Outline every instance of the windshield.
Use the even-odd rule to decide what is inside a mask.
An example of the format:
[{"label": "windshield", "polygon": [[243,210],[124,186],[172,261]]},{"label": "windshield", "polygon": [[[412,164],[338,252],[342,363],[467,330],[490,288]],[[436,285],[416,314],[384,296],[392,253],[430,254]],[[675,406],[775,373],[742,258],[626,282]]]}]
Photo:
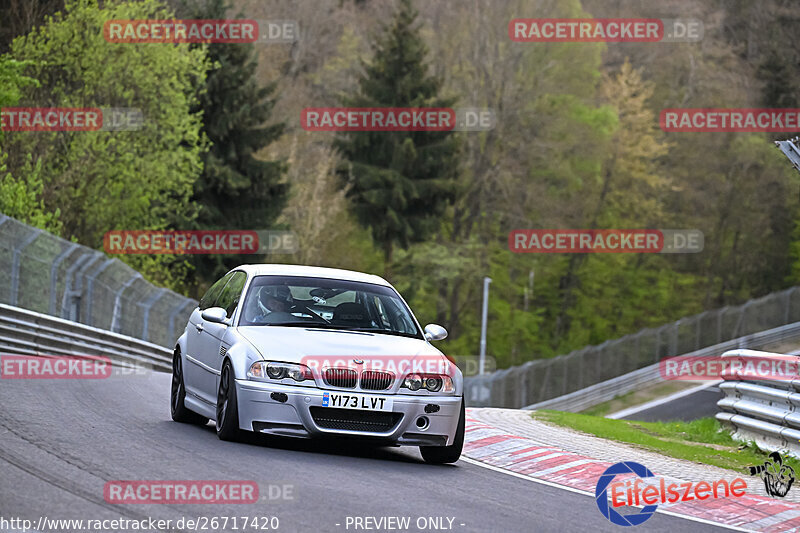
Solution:
[{"label": "windshield", "polygon": [[396,292],[389,287],[374,284],[312,277],[257,276],[252,281],[245,297],[242,314],[239,320],[239,326],[273,326],[316,327],[380,333],[423,338],[410,311]]}]

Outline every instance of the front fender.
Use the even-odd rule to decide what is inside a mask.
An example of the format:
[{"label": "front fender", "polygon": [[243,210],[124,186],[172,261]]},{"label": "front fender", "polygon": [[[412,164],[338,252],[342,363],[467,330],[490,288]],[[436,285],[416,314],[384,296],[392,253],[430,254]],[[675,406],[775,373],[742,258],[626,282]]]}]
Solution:
[{"label": "front fender", "polygon": [[186,347],[187,341],[187,337],[185,329],[181,336],[177,339],[175,349],[179,349],[181,354],[186,355],[187,351]]},{"label": "front fender", "polygon": [[223,365],[227,359],[231,363],[234,373],[235,379],[247,379],[247,372],[252,364],[257,361],[263,360],[260,354],[244,339],[230,346],[220,365]]}]

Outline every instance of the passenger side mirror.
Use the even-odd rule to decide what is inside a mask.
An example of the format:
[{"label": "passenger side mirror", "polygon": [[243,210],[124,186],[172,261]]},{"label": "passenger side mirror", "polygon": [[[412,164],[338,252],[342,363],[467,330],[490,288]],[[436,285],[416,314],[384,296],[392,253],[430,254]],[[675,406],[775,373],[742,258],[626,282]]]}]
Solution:
[{"label": "passenger side mirror", "polygon": [[425,338],[430,341],[435,341],[442,340],[446,338],[448,334],[445,328],[436,324],[429,324],[424,327],[425,334]]},{"label": "passenger side mirror", "polygon": [[224,308],[218,307],[212,307],[202,311],[201,315],[203,320],[214,323],[227,324],[227,314]]}]

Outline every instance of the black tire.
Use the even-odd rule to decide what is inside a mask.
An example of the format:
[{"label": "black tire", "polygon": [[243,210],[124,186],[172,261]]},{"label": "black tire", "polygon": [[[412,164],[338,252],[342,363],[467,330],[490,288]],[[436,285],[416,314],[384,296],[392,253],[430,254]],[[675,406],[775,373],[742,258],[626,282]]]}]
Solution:
[{"label": "black tire", "polygon": [[426,463],[433,464],[440,464],[455,463],[460,458],[463,447],[465,431],[465,405],[462,397],[460,417],[457,430],[453,444],[446,446],[420,446],[420,452]]},{"label": "black tire", "polygon": [[242,433],[239,427],[238,406],[235,384],[234,373],[230,362],[226,360],[222,368],[218,393],[216,413],[216,429],[217,435],[221,440],[228,441],[237,441],[241,439]]},{"label": "black tire", "polygon": [[171,416],[174,421],[182,423],[187,423],[201,425],[206,425],[209,419],[190,410],[184,405],[185,395],[186,394],[182,370],[182,362],[180,350],[176,348],[173,355],[171,397]]}]

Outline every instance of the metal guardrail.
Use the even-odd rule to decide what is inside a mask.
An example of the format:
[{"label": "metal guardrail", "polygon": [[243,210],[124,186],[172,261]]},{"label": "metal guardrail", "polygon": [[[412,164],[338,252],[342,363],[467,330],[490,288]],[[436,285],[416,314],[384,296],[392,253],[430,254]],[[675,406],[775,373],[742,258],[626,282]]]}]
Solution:
[{"label": "metal guardrail", "polygon": [[799,172],[800,170],[800,149],[796,143],[800,142],[800,137],[796,137],[785,141],[775,141],[776,146],[782,151]]},{"label": "metal guardrail", "polygon": [[101,252],[55,236],[0,213],[0,303],[24,308],[149,341],[164,346],[173,346],[197,301],[156,286],[145,280],[141,274],[117,258],[112,258]]},{"label": "metal guardrail", "polygon": [[554,358],[534,360],[518,366],[488,374],[465,378],[468,405],[519,408],[561,397],[573,393],[583,394],[587,388],[653,365],[664,358],[693,352],[800,321],[800,287],[795,287],[746,302],[742,305],[707,311],[654,329],[648,329],[594,346],[586,347]]},{"label": "metal guardrail", "polygon": [[[523,406],[522,409],[553,409],[574,412],[578,412],[626,393],[662,382],[663,379],[659,370],[659,362],[646,367],[559,397]],[[800,321],[750,335],[745,336],[681,355],[688,356],[711,356],[737,348],[765,348],[779,343],[800,342]],[[473,388],[481,377],[468,378],[471,384],[466,391],[469,406],[479,392]],[[526,365],[519,367],[524,370]]]},{"label": "metal guardrail", "polygon": [[[726,381],[718,386],[725,396],[716,403],[721,410],[715,417],[732,430],[735,438],[746,441],[754,441],[760,448],[772,451],[786,451],[795,456],[800,457],[800,376],[796,379],[759,380],[744,377],[739,373],[729,373],[722,376]],[[722,354],[723,359],[736,358],[746,360],[750,359],[784,361],[788,355],[748,350],[733,350]]]},{"label": "metal guardrail", "polygon": [[171,371],[172,354],[171,350],[155,344],[131,337],[44,314],[0,303],[0,352],[8,354],[56,356],[69,355],[94,355],[107,357],[121,366],[136,367],[143,367],[166,372]]}]

